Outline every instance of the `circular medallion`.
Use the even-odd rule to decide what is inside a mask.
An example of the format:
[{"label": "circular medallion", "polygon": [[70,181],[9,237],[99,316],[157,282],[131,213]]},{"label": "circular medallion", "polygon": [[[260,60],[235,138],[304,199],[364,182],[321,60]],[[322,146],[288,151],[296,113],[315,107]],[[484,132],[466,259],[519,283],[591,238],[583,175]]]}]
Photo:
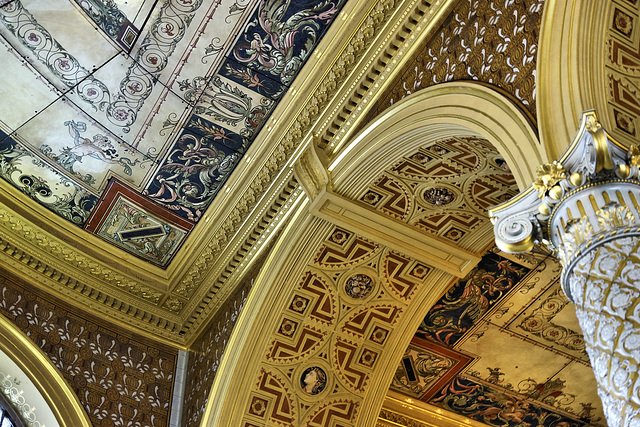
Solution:
[{"label": "circular medallion", "polygon": [[302,374],[300,380],[300,384],[304,392],[310,395],[316,395],[323,391],[326,386],[327,382],[327,377],[325,371],[319,367],[314,366],[306,369]]},{"label": "circular medallion", "polygon": [[425,200],[429,203],[437,206],[441,206],[449,204],[454,201],[455,197],[455,193],[448,188],[440,187],[433,187],[435,188],[430,188],[424,192],[423,196]]},{"label": "circular medallion", "polygon": [[371,292],[373,288],[373,279],[367,275],[359,273],[352,276],[346,281],[345,286],[345,291],[347,295],[353,298],[360,299],[367,297]]}]

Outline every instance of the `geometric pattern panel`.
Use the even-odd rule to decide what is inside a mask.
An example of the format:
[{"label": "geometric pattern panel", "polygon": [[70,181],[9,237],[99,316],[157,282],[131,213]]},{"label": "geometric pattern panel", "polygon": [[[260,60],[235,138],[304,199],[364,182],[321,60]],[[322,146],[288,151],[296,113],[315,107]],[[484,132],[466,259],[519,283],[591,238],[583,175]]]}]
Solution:
[{"label": "geometric pattern panel", "polygon": [[443,275],[437,270],[423,266],[415,260],[368,241],[352,232],[336,227],[328,235],[295,283],[290,296],[279,309],[279,319],[259,364],[260,370],[245,407],[244,426],[258,426],[281,425],[287,417],[289,425],[332,426],[350,427],[356,424],[359,406],[368,390],[372,377],[380,367],[379,361],[404,314],[407,306],[425,283]]},{"label": "geometric pattern panel", "polygon": [[385,215],[413,226],[417,232],[435,235],[455,243],[461,247],[477,250],[474,246],[480,236],[484,236],[492,228],[485,209],[516,195],[517,186],[505,162],[487,140],[475,137],[456,137],[436,141],[403,158],[385,171],[359,196],[359,200]]},{"label": "geometric pattern panel", "polygon": [[613,135],[623,142],[634,143],[639,134],[640,118],[640,98],[638,94],[638,88],[640,84],[640,35],[638,24],[640,17],[640,5],[635,3],[631,5],[628,1],[614,0],[609,6],[613,17],[607,32],[607,53],[604,62],[606,76],[608,109],[607,113],[611,123],[615,124],[612,130]]}]

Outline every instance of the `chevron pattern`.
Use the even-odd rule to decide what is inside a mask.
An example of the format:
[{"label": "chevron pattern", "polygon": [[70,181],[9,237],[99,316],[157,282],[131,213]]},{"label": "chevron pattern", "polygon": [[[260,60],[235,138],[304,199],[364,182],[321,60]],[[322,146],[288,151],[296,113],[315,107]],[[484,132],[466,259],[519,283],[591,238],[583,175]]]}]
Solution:
[{"label": "chevron pattern", "polygon": [[454,242],[460,241],[472,231],[479,229],[481,225],[490,223],[487,219],[475,214],[469,212],[455,211],[449,210],[446,212],[441,212],[433,214],[428,214],[415,220],[413,225],[422,230],[447,239]]},{"label": "chevron pattern", "polygon": [[272,373],[262,370],[259,382],[258,389],[268,403],[265,416],[268,416],[269,425],[277,425],[290,426],[294,424],[296,419],[294,406],[289,391],[285,386],[285,382]]},{"label": "chevron pattern", "polygon": [[[378,355],[369,349],[365,358],[364,352],[359,345],[350,343],[344,340],[338,338],[334,346],[334,363],[337,368],[337,372],[346,385],[355,392],[364,392],[368,380],[370,376],[370,369]],[[364,364],[360,361],[366,360]]]},{"label": "chevron pattern", "polygon": [[354,402],[346,400],[338,400],[323,405],[312,415],[306,425],[310,427],[351,427],[355,421],[357,413],[358,404]]},{"label": "chevron pattern", "polygon": [[303,280],[299,288],[305,295],[311,297],[310,310],[309,315],[316,320],[322,323],[331,324],[335,318],[336,304],[336,298],[330,290],[327,284],[317,276],[309,272]]},{"label": "chevron pattern", "polygon": [[417,286],[423,281],[415,279],[424,279],[431,269],[423,265],[418,275],[416,268],[417,262],[396,252],[389,252],[384,259],[383,264],[385,282],[392,293],[396,296],[404,301],[409,301],[411,297],[414,293]]},{"label": "chevron pattern", "polygon": [[376,184],[374,187],[376,191],[387,196],[382,204],[377,208],[380,210],[389,215],[398,219],[404,219],[412,209],[412,199],[408,190],[404,188],[401,183],[386,176],[383,176]]},{"label": "chevron pattern", "polygon": [[326,340],[326,332],[319,331],[308,326],[301,329],[299,333],[290,340],[286,340],[280,337],[273,342],[267,357],[271,361],[281,363],[291,362],[296,361],[303,357],[313,352],[320,345]]},{"label": "chevron pattern", "polygon": [[380,246],[361,237],[350,235],[340,246],[333,244],[335,240],[330,240],[323,245],[313,262],[319,267],[335,269],[349,267],[362,262],[379,252]]},{"label": "chevron pattern", "polygon": [[393,325],[399,315],[402,311],[402,309],[396,306],[388,305],[379,305],[381,306],[369,307],[357,312],[349,318],[341,328],[342,331],[360,339],[365,337],[370,327],[372,328],[376,322],[383,324]]}]

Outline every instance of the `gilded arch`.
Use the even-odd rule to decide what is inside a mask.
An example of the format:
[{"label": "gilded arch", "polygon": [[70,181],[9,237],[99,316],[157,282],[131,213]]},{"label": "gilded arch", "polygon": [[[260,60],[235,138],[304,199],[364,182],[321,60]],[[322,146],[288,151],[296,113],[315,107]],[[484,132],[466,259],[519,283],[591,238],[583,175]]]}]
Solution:
[{"label": "gilded arch", "polygon": [[78,398],[48,357],[26,336],[12,323],[3,316],[0,316],[0,350],[8,356],[27,376],[36,387],[54,415],[60,426],[66,426],[70,427],[81,426],[91,427],[91,423]]},{"label": "gilded arch", "polygon": [[[508,99],[484,86],[464,82],[439,85],[410,96],[387,111],[351,141],[339,155],[325,163],[314,147],[309,147],[296,166],[298,180],[308,194],[297,199],[298,206],[267,260],[240,315],[216,376],[203,418],[203,425],[264,425],[260,421],[275,417],[294,425],[322,425],[328,416],[342,417],[345,425],[371,426],[375,424],[392,376],[400,358],[427,310],[453,281],[473,267],[492,238],[490,232],[463,248],[425,237],[425,251],[408,258],[382,235],[409,229],[368,211],[377,226],[376,230],[356,226],[338,216],[323,215],[322,207],[332,203],[329,210],[348,212],[343,218],[358,215],[357,193],[397,159],[430,142],[449,137],[476,136],[490,141],[506,160],[520,185],[533,179],[536,164],[545,162],[535,134],[528,121]],[[338,287],[351,269],[360,273],[371,272],[375,288],[384,290],[376,298],[355,302],[346,298]],[[337,379],[326,386],[334,393],[322,393],[312,399],[300,388],[297,377],[312,365],[331,371]],[[412,284],[411,292],[395,295],[388,272],[389,258],[395,256],[394,263],[407,265],[408,277],[419,266],[427,266],[427,272]],[[429,242],[436,242],[449,259],[463,259],[458,265],[448,266],[444,259],[428,258]],[[313,310],[296,314],[295,301],[304,301]],[[346,247],[360,247],[360,258],[348,258]],[[323,255],[330,252],[345,257],[342,261],[328,261]],[[386,339],[376,342],[375,331],[384,330]],[[336,237],[336,230],[346,232],[348,236]]]}]

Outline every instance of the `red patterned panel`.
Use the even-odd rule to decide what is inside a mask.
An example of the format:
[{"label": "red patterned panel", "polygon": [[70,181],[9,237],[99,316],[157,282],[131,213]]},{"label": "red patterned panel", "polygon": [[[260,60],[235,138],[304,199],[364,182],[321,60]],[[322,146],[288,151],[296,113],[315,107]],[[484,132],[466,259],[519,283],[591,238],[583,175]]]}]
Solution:
[{"label": "red patterned panel", "polygon": [[640,72],[640,49],[633,49],[615,40],[609,40],[610,57],[610,61],[614,64],[626,71],[635,73]]},{"label": "red patterned panel", "polygon": [[635,114],[640,116],[640,99],[639,101],[637,90],[628,84],[624,84],[620,79],[610,76],[610,85],[611,95],[613,98],[615,103],[626,108]]},{"label": "red patterned panel", "polygon": [[[290,392],[285,388],[285,382],[272,373],[262,370],[258,386],[262,396],[268,403],[267,407],[264,412],[264,416],[268,417],[271,424],[289,426],[295,424],[295,411]],[[257,404],[259,411],[262,407],[259,403],[260,397],[252,397],[252,406],[249,411],[255,410],[253,404]]]},{"label": "red patterned panel", "polygon": [[423,179],[427,176],[428,170],[423,166],[434,160],[422,153],[417,153],[409,157],[412,160],[403,160],[392,169],[392,171],[409,178],[418,179]]},{"label": "red patterned panel", "polygon": [[[483,222],[483,218],[473,214],[465,212],[459,212],[448,211],[439,213],[428,215],[418,219],[413,225],[414,225],[423,230],[439,235],[444,235],[449,229],[454,228],[461,230],[463,233],[473,229]],[[457,240],[461,237],[450,239],[453,240]]]},{"label": "red patterned panel", "polygon": [[411,206],[411,198],[407,191],[403,189],[400,183],[385,176],[380,179],[376,184],[374,188],[381,192],[385,192],[390,195],[380,207],[380,209],[391,216],[400,219],[405,218]]},{"label": "red patterned panel", "polygon": [[314,274],[308,272],[305,276],[299,287],[300,291],[305,291],[307,295],[311,297],[309,316],[318,321],[328,325],[332,323],[335,317],[336,303],[331,291],[327,284],[320,278]]},{"label": "red patterned panel", "polygon": [[306,425],[310,427],[351,427],[355,422],[357,413],[358,403],[351,400],[341,399],[323,405],[312,415]]},{"label": "red patterned panel", "polygon": [[389,252],[385,258],[383,263],[384,275],[386,282],[393,294],[405,301],[410,299],[418,285],[423,282],[425,277],[431,269],[430,268],[417,263],[413,260],[398,253],[394,252]]},{"label": "red patterned panel", "polygon": [[365,350],[361,351],[360,345],[356,344],[352,344],[338,338],[335,344],[334,351],[334,363],[337,368],[337,372],[347,386],[356,392],[363,392],[370,376],[367,368],[371,368],[377,358],[377,353],[371,350]]},{"label": "red patterned panel", "polygon": [[315,329],[311,327],[304,327],[295,339],[287,340],[283,339],[275,340],[272,344],[268,353],[267,358],[272,361],[281,362],[291,362],[296,361],[305,356],[313,352],[325,339],[326,333]]},{"label": "red patterned panel", "polygon": [[351,234],[342,230],[336,229],[327,241],[322,246],[314,261],[317,266],[327,268],[342,268],[349,267],[364,261],[370,258],[380,250],[380,246],[363,238]]},{"label": "red patterned panel", "polygon": [[401,308],[389,305],[383,305],[375,307],[367,307],[357,312],[348,319],[342,327],[342,331],[355,336],[362,339],[366,334],[369,327],[375,324],[393,325],[401,312]]},{"label": "red patterned panel", "polygon": [[505,189],[504,186],[498,184],[494,177],[482,177],[470,183],[468,190],[469,196],[481,210],[485,210],[506,200],[516,193],[513,190]]},{"label": "red patterned panel", "polygon": [[455,147],[458,151],[446,159],[449,161],[457,163],[461,169],[468,173],[473,171],[480,166],[480,157],[473,151],[469,145],[472,141],[476,143],[476,139],[467,138],[467,141],[461,141],[456,139],[452,139],[447,142],[450,147]]}]

